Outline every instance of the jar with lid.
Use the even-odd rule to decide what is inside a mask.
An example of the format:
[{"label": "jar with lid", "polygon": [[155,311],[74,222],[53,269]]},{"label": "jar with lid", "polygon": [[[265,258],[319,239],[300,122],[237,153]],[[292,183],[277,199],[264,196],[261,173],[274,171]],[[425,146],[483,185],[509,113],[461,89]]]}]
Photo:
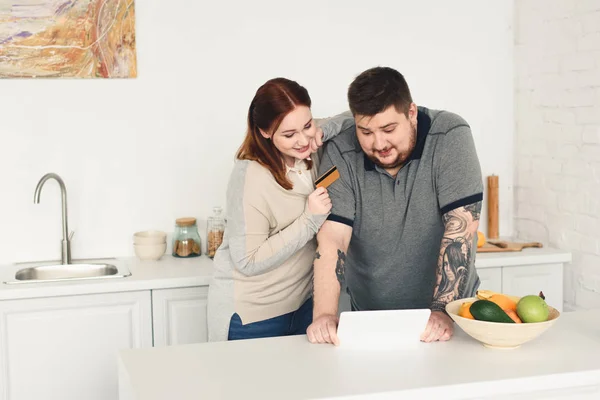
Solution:
[{"label": "jar with lid", "polygon": [[172,250],[172,254],[174,257],[187,258],[201,256],[201,243],[196,221],[196,218],[178,218],[176,222],[175,230],[173,235]]},{"label": "jar with lid", "polygon": [[225,226],[225,221],[222,215],[222,207],[213,207],[213,215],[208,218],[207,223],[207,253],[208,257],[213,258],[215,255],[217,250],[222,243],[224,234]]}]

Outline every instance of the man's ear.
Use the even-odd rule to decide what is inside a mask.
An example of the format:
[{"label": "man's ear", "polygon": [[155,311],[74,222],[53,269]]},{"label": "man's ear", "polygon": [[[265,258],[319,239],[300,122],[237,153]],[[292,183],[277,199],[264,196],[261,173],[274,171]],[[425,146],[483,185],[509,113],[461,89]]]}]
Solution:
[{"label": "man's ear", "polygon": [[410,104],[408,112],[408,117],[409,119],[412,123],[416,123],[417,122],[417,118],[418,112],[417,106],[414,102]]}]

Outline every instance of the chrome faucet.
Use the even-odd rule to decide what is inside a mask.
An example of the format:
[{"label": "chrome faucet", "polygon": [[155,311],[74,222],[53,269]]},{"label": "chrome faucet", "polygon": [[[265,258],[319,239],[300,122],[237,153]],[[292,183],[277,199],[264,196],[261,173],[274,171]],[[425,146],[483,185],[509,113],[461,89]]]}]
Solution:
[{"label": "chrome faucet", "polygon": [[43,186],[48,179],[55,179],[60,185],[62,201],[62,231],[63,235],[62,244],[61,261],[63,265],[71,264],[71,260],[70,241],[74,232],[68,235],[67,198],[66,189],[64,182],[59,175],[52,173],[48,173],[41,178],[36,187],[34,197],[34,203],[39,205],[41,191]]}]

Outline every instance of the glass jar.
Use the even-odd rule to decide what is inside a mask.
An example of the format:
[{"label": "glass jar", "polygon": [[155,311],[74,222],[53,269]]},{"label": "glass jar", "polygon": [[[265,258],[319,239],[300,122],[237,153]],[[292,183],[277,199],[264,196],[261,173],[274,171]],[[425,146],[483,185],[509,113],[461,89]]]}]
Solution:
[{"label": "glass jar", "polygon": [[225,226],[225,221],[222,215],[222,207],[213,207],[213,215],[208,218],[207,223],[207,253],[208,257],[213,258],[215,255],[217,250],[222,243],[224,234]]},{"label": "glass jar", "polygon": [[172,255],[175,257],[184,258],[197,257],[201,255],[201,243],[195,218],[178,218],[176,222],[175,230],[173,236],[172,249]]}]

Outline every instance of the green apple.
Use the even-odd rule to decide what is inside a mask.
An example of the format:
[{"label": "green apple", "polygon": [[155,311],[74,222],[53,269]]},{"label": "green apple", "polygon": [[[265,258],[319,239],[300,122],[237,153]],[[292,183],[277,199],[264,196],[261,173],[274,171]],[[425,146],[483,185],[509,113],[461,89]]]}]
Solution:
[{"label": "green apple", "polygon": [[549,314],[549,309],[547,304],[543,298],[537,295],[528,295],[521,298],[517,304],[517,313],[518,315],[524,323],[534,323],[547,321]]}]

